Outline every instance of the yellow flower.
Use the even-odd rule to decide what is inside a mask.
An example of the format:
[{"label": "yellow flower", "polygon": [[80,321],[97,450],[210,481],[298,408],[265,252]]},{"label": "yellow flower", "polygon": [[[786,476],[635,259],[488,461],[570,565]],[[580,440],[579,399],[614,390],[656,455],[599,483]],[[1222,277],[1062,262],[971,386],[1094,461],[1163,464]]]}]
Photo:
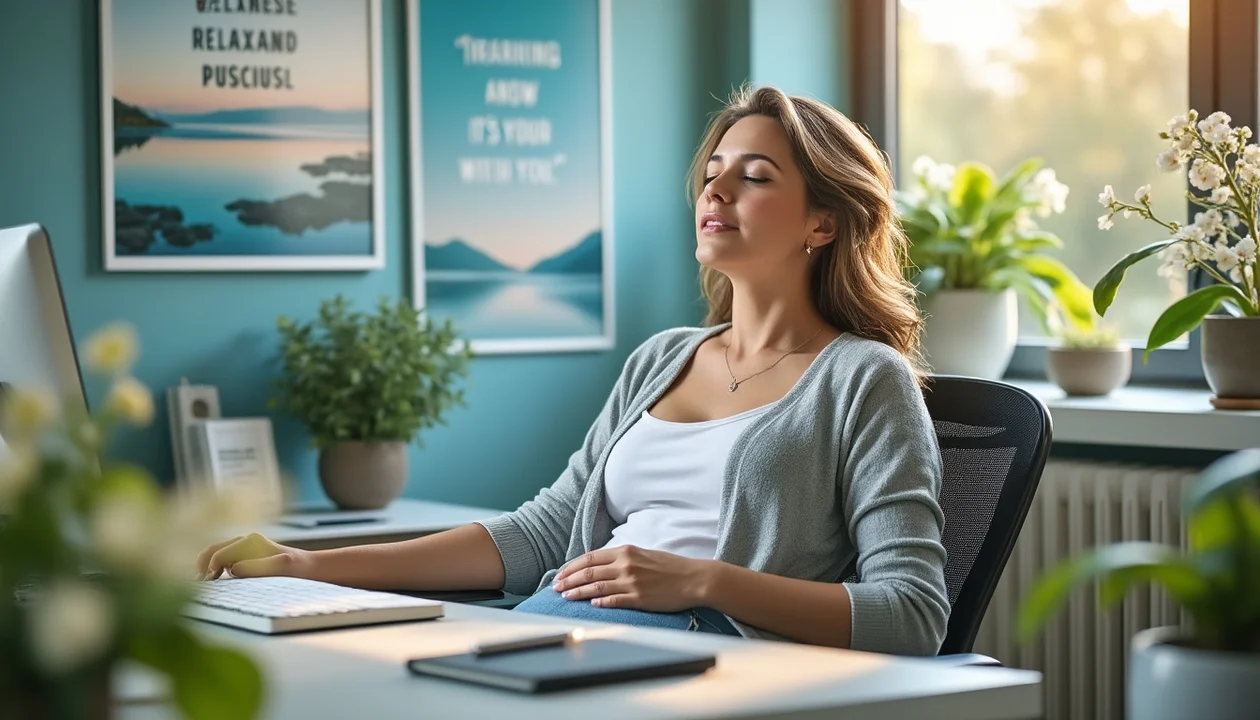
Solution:
[{"label": "yellow flower", "polygon": [[152,544],[161,542],[156,536],[154,513],[150,506],[135,497],[129,497],[122,493],[115,493],[101,501],[92,514],[91,529],[95,547],[108,561],[121,567],[141,569],[150,558]]},{"label": "yellow flower", "polygon": [[38,390],[13,390],[0,397],[0,404],[4,411],[3,423],[0,427],[11,437],[33,437],[49,426],[58,415],[58,406],[52,394]]},{"label": "yellow flower", "polygon": [[34,480],[40,459],[33,447],[25,443],[6,446],[0,441],[0,510],[11,508],[13,504]]},{"label": "yellow flower", "polygon": [[114,620],[109,597],[99,588],[77,580],[61,580],[51,585],[38,596],[31,608],[30,639],[38,662],[47,671],[58,674],[73,670],[98,657],[107,647],[114,631]]},{"label": "yellow flower", "polygon": [[93,371],[109,374],[119,374],[129,371],[138,353],[138,342],[134,328],[127,323],[115,323],[96,333],[89,338],[85,346],[87,364]]},{"label": "yellow flower", "polygon": [[139,426],[147,425],[154,417],[154,404],[148,388],[134,378],[126,377],[118,380],[114,383],[106,404],[108,410],[120,416],[130,423]]}]

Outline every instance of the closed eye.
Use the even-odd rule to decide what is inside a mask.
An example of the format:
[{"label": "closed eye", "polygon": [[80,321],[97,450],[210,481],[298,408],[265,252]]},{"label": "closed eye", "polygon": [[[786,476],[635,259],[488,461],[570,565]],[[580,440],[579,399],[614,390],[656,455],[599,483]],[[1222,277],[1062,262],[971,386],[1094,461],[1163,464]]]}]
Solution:
[{"label": "closed eye", "polygon": [[769,181],[769,178],[748,176],[744,176],[744,180],[755,183],[764,183]]}]

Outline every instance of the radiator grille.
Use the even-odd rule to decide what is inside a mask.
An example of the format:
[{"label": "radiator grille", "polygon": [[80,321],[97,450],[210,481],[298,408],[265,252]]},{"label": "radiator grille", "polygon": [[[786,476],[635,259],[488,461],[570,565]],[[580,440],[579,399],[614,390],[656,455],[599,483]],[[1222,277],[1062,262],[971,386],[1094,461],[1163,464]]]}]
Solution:
[{"label": "radiator grille", "polygon": [[1104,612],[1096,607],[1093,587],[1079,590],[1056,618],[1046,626],[1036,642],[1020,644],[1015,632],[1019,605],[1037,578],[1061,561],[1096,545],[1132,540],[1151,541],[1184,548],[1186,541],[1181,512],[1181,496],[1196,477],[1197,469],[1051,460],[1046,467],[1035,500],[982,624],[973,649],[996,658],[1005,665],[1043,672],[1047,719],[1122,719],[1128,642],[1137,631],[1149,627],[1186,624],[1184,615],[1159,588],[1135,589],[1116,609]]}]

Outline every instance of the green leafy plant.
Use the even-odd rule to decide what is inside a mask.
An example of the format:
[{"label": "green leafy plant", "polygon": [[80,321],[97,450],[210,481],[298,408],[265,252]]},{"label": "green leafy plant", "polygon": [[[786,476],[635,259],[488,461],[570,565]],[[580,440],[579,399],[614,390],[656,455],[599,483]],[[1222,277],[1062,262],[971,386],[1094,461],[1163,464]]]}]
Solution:
[{"label": "green leafy plant", "polygon": [[1025,161],[999,179],[989,166],[972,161],[955,168],[921,156],[913,164],[913,179],[908,189],[896,193],[900,223],[911,243],[907,275],[925,298],[940,289],[980,289],[992,291],[1015,290],[1025,299],[1031,312],[1048,331],[1048,306],[1055,301],[1065,309],[1068,322],[1087,327],[1092,315],[1089,290],[1065,264],[1044,252],[1064,245],[1058,237],[1039,228],[1034,217],[1046,217],[1065,210],[1068,188],[1035,158]]},{"label": "green leafy plant", "polygon": [[1231,128],[1229,115],[1217,111],[1200,121],[1194,109],[1169,121],[1167,130],[1158,134],[1170,144],[1157,158],[1157,167],[1164,172],[1186,171],[1190,183],[1199,193],[1187,191],[1185,198],[1202,209],[1190,224],[1161,220],[1151,210],[1149,184],[1136,189],[1133,204],[1118,200],[1111,185],[1105,186],[1098,200],[1107,212],[1097,220],[1101,230],[1111,229],[1116,214],[1126,218],[1136,215],[1160,226],[1171,235],[1132,252],[1117,261],[1093,288],[1093,303],[1099,315],[1104,315],[1113,302],[1128,268],[1152,256],[1162,256],[1161,276],[1171,278],[1196,268],[1213,278],[1217,283],[1191,292],[1165,309],[1151,328],[1143,357],[1145,363],[1151,352],[1197,327],[1206,316],[1222,307],[1235,316],[1260,316],[1260,294],[1257,287],[1257,202],[1260,198],[1260,147],[1247,143],[1253,134],[1248,127]]},{"label": "green leafy plant", "polygon": [[1089,328],[1065,327],[1056,335],[1063,347],[1078,349],[1110,349],[1119,347],[1121,343],[1118,331],[1114,327],[1098,325]]},{"label": "green leafy plant", "polygon": [[1065,314],[1057,302],[1052,301],[1047,308],[1047,322],[1048,334],[1059,343],[1061,347],[1073,349],[1114,349],[1122,346],[1122,340],[1118,330],[1098,316],[1091,313],[1087,322],[1071,322],[1064,318]]},{"label": "green leafy plant", "polygon": [[1100,606],[1114,606],[1137,584],[1157,583],[1193,617],[1191,644],[1202,649],[1260,653],[1260,506],[1256,492],[1260,485],[1260,449],[1248,449],[1223,457],[1205,469],[1184,498],[1183,506],[1188,523],[1189,551],[1154,543],[1126,542],[1096,548],[1053,569],[1037,583],[1021,608],[1020,635],[1028,641],[1075,590],[1096,580]]},{"label": "green leafy plant", "polygon": [[110,671],[127,661],[150,667],[169,680],[174,704],[187,718],[206,719],[256,717],[262,705],[264,682],[260,669],[247,654],[203,638],[181,612],[197,590],[191,579],[199,550],[218,538],[218,528],[263,520],[252,512],[253,499],[221,493],[166,493],[144,469],[108,460],[103,454],[116,428],[148,425],[155,411],[149,390],[128,374],[137,351],[133,330],[118,324],[95,334],[85,345],[86,366],[110,383],[106,400],[90,415],[81,402],[61,401],[41,387],[19,387],[0,394],[0,599],[0,717],[92,717],[109,702]]},{"label": "green leafy plant", "polygon": [[454,386],[457,379],[465,376],[473,353],[458,337],[449,318],[441,324],[429,322],[403,298],[393,303],[381,297],[375,313],[356,312],[341,295],[322,301],[317,319],[301,323],[282,316],[277,322],[281,337],[282,371],[271,406],[282,408],[304,424],[312,436],[312,444],[319,449],[341,441],[385,442],[389,441],[419,442],[421,432],[444,421],[444,413],[453,406],[466,404],[463,390]]}]

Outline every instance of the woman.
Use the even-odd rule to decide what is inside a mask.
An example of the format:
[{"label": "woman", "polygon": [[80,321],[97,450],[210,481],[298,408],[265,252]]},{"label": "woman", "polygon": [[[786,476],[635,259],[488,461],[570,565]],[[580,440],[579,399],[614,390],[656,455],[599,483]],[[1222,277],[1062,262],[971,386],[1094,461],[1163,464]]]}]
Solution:
[{"label": "woman", "polygon": [[[890,174],[881,153],[854,123],[823,103],[766,89],[743,89],[713,119],[693,164],[689,198],[695,203],[697,258],[709,311],[704,327],[661,331],[632,352],[606,404],[560,478],[518,509],[495,519],[404,542],[312,552],[283,547],[257,535],[212,546],[197,561],[208,579],[227,569],[235,576],[292,575],[356,587],[443,590],[495,587],[530,596],[517,610],[794,641],[896,654],[935,655],[944,637],[949,610],[944,578],[943,518],[937,500],[942,474],[939,449],[921,394],[920,319],[901,269],[905,241],[895,222]],[[860,582],[839,582],[855,555]]]}]

